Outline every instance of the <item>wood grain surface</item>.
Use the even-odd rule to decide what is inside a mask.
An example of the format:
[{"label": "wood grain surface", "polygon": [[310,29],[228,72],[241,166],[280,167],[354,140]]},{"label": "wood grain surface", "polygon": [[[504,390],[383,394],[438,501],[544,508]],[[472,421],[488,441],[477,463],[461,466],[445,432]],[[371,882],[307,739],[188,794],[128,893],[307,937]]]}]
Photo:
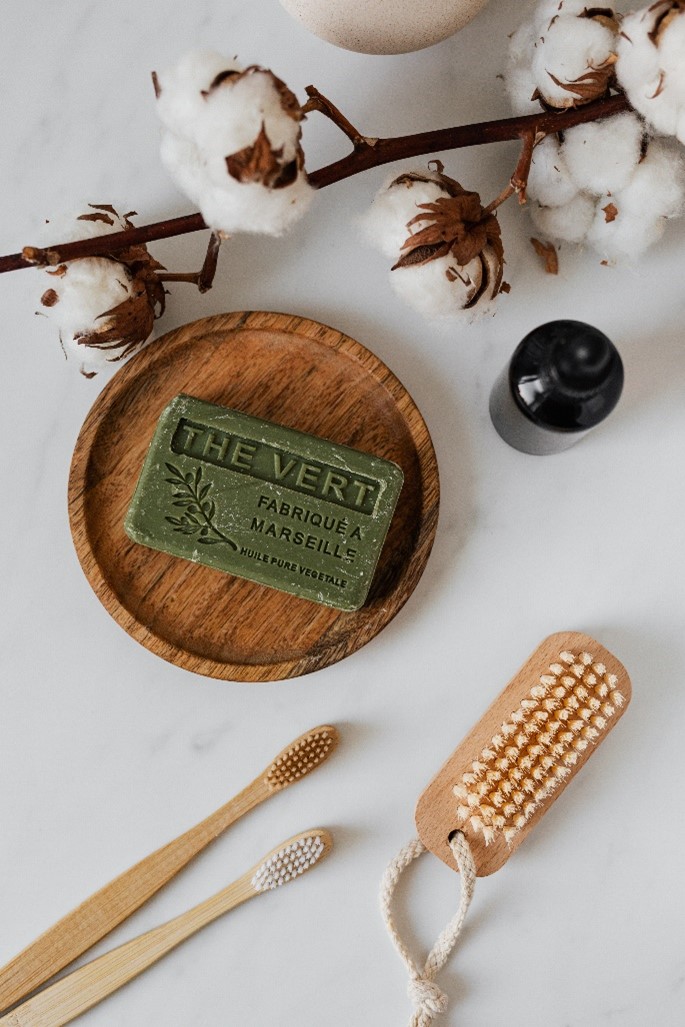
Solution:
[{"label": "wood grain surface", "polygon": [[[298,316],[261,312],[236,312],[199,320],[163,336],[124,366],[100,394],[82,427],[73,456],[69,485],[69,511],[72,534],[81,565],[98,598],[123,629],[154,653],[193,672],[227,680],[255,681],[291,678],[325,667],[356,651],[386,626],[411,595],[426,565],[436,532],[440,482],[429,432],[413,400],[392,372],[364,346],[332,328]],[[341,612],[138,545],[124,534],[123,523],[156,422],[169,400],[183,392],[395,461],[403,470],[405,481],[366,604],[357,612]]]},{"label": "wood grain surface", "polygon": [[[456,871],[453,853],[448,844],[449,835],[459,828],[466,836],[473,851],[478,876],[487,876],[501,867],[556,800],[616,724],[629,704],[631,696],[631,682],[625,669],[616,657],[590,636],[575,632],[560,632],[546,638],[498,696],[423,792],[416,806],[416,823],[419,835],[426,847]],[[538,807],[527,822],[510,842],[506,842],[500,831],[490,844],[485,843],[482,833],[473,830],[470,824],[460,822],[456,814],[458,800],[454,794],[454,787],[485,747],[490,747],[493,738],[534,686],[538,684],[540,675],[548,673],[549,666],[559,661],[560,652],[590,653],[596,662],[603,663],[610,674],[616,675],[624,703],[617,707],[596,740],[588,744],[566,778],[558,782],[554,790]]]}]

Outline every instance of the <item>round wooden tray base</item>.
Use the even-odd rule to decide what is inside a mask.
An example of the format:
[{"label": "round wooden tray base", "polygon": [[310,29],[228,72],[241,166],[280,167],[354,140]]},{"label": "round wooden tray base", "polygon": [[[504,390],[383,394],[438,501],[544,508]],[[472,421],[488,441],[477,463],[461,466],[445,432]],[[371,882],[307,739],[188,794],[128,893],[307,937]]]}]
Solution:
[{"label": "round wooden tray base", "polygon": [[[131,359],[102,391],[85,421],[74,452],[69,483],[69,509],[72,534],[81,565],[96,594],[114,618],[133,638],[164,659],[197,673],[228,680],[257,681],[290,678],[325,667],[355,651],[380,632],[405,603],[423,572],[435,535],[439,501],[438,469],[428,430],[409,394],[384,364],[363,346],[338,331],[301,317],[263,312],[237,312],[203,319],[169,333]],[[406,479],[366,604],[354,613],[338,611],[138,545],[127,538],[122,525],[157,421],[168,401],[183,392],[392,460],[401,466]]]}]

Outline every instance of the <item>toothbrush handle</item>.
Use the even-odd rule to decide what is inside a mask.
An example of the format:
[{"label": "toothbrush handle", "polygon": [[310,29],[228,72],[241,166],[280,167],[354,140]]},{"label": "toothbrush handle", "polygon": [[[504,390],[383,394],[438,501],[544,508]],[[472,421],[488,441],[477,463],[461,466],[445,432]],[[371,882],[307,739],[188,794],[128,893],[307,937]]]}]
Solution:
[{"label": "toothbrush handle", "polygon": [[229,826],[272,793],[262,778],[258,778],[230,801],[194,827],[134,865],[95,893],[51,927],[0,970],[0,1012],[9,1008],[43,984],[102,938],[140,907]]},{"label": "toothbrush handle", "polygon": [[220,892],[187,912],[103,955],[68,975],[34,996],[0,1019],[0,1027],[59,1027],[70,1022],[145,970],[186,939],[220,916],[259,893],[252,886],[250,872]]}]

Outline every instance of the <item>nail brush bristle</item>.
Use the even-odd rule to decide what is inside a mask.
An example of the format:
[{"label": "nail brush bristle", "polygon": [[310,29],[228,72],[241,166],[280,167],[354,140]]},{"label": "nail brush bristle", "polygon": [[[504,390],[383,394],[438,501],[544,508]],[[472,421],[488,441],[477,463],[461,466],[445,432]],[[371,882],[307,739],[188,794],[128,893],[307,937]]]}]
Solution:
[{"label": "nail brush bristle", "polygon": [[562,651],[519,704],[492,739],[473,760],[453,792],[458,799],[457,816],[461,823],[467,823],[490,844],[500,832],[509,844],[530,819],[538,807],[569,775],[579,756],[589,745],[597,742],[608,721],[626,700],[618,687],[618,678],[587,652]]}]

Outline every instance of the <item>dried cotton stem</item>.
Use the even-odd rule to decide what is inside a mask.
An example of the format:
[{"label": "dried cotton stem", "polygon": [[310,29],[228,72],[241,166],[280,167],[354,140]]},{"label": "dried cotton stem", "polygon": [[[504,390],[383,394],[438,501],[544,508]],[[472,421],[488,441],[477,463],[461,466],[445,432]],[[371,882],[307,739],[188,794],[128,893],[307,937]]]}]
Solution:
[{"label": "dried cotton stem", "polygon": [[[627,99],[621,94],[559,112],[541,111],[535,114],[468,125],[385,139],[364,136],[353,127],[336,107],[313,87],[308,88],[310,99],[305,109],[317,110],[329,117],[353,143],[353,151],[345,157],[309,174],[309,184],[319,189],[375,167],[413,157],[472,146],[519,139],[526,141],[536,140],[579,124],[603,119],[630,109]],[[54,266],[81,257],[113,254],[131,245],[168,238],[208,228],[200,214],[195,213],[112,234],[54,246],[46,249],[27,247],[21,252],[0,257],[0,273],[38,266]],[[520,183],[509,192],[523,190]],[[521,178],[518,167],[513,179]]]}]

